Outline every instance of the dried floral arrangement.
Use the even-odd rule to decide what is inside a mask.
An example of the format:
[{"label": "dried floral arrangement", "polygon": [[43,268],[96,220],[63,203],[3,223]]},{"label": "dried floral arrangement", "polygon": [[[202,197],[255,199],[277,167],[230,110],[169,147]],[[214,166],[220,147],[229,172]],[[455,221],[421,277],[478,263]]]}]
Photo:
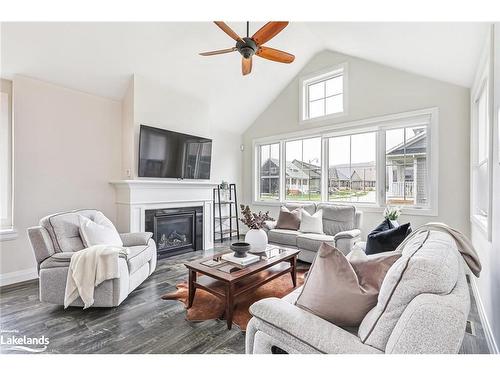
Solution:
[{"label": "dried floral arrangement", "polygon": [[240,206],[242,216],[239,220],[246,225],[249,229],[260,229],[264,227],[264,222],[270,220],[275,220],[269,216],[269,211],[263,213],[260,211],[257,213],[253,213],[248,205],[246,206],[242,204]]}]

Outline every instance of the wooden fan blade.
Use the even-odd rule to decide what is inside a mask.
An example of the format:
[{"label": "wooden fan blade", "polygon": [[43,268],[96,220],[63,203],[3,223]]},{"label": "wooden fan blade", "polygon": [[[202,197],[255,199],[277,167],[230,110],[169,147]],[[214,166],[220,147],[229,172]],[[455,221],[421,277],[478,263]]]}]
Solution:
[{"label": "wooden fan blade", "polygon": [[244,43],[243,39],[231,29],[228,25],[221,21],[214,21],[214,23],[228,35],[233,39],[236,41],[240,41],[240,42]]},{"label": "wooden fan blade", "polygon": [[283,63],[290,63],[294,61],[295,57],[295,56],[286,52],[272,48],[263,46],[258,49],[258,50],[256,54],[257,56],[270,60]]},{"label": "wooden fan blade", "polygon": [[247,75],[251,72],[252,66],[252,57],[248,58],[249,59],[242,58],[242,73],[243,75]]},{"label": "wooden fan blade", "polygon": [[227,49],[217,50],[206,52],[199,53],[200,55],[205,56],[209,56],[228,53],[238,50],[237,49],[236,47],[232,47]]},{"label": "wooden fan blade", "polygon": [[255,33],[252,38],[256,43],[257,45],[261,45],[265,43],[271,39],[284,29],[288,24],[290,22],[271,21],[266,24]]}]

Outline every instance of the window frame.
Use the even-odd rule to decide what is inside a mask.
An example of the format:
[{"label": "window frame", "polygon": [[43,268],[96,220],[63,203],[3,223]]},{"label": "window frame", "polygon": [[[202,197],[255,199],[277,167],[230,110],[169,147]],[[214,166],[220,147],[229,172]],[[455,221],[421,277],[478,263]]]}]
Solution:
[{"label": "window frame", "polygon": [[[347,62],[345,62],[308,75],[302,76],[299,80],[299,101],[300,99],[299,108],[299,124],[305,124],[326,122],[329,120],[343,116],[347,116],[348,112],[348,66]],[[313,118],[309,118],[309,92],[308,87],[314,84],[334,78],[342,75],[343,82],[342,87],[343,111]]]},{"label": "window frame", "polygon": [[[493,148],[492,114],[490,73],[488,64],[484,64],[483,68],[480,74],[471,96],[471,135],[470,188],[470,219],[486,236],[489,242],[492,240],[492,204]],[[483,163],[487,163],[488,182],[487,187],[488,195],[487,199],[488,213],[486,216],[477,214],[475,178],[475,172]],[[486,103],[486,113],[487,133],[488,137],[486,146],[488,147],[485,159],[478,161],[477,157],[479,145],[478,134],[478,109],[477,105],[481,96],[484,92]]]},{"label": "window frame", "polygon": [[265,205],[276,206],[295,201],[285,199],[284,188],[286,171],[285,167],[286,163],[280,162],[280,200],[271,202],[259,200],[257,181],[257,146],[280,142],[280,151],[281,161],[286,159],[284,143],[290,141],[318,137],[322,137],[321,166],[322,170],[321,187],[321,202],[328,202],[328,149],[328,139],[334,136],[350,135],[368,132],[376,130],[376,202],[341,202],[331,201],[331,203],[346,204],[351,204],[360,208],[367,212],[381,212],[386,208],[385,197],[385,172],[386,166],[385,143],[385,136],[381,136],[382,131],[404,127],[427,126],[427,167],[428,179],[427,184],[428,204],[424,206],[412,206],[402,207],[403,213],[414,215],[438,216],[438,170],[439,166],[438,153],[438,137],[439,109],[435,107],[383,116],[362,120],[324,126],[291,133],[260,138],[252,140],[252,151],[254,155],[252,170],[252,176],[254,180],[252,195],[252,204],[257,205]]},{"label": "window frame", "polygon": [[[259,197],[255,196],[254,199],[260,202],[264,202],[273,203],[281,201],[281,192],[283,184],[282,161],[282,150],[283,146],[280,142],[272,141],[274,142],[262,143],[255,145],[253,151],[255,155],[254,162],[253,171],[254,183],[254,191]],[[279,185],[278,200],[262,200],[256,198],[260,198],[260,190],[261,178],[260,171],[261,151],[263,146],[271,146],[275,144],[278,144],[279,150],[279,164],[278,168],[279,178]],[[254,151],[257,150],[257,152]]]},{"label": "window frame", "polygon": [[[312,135],[310,136],[303,137],[284,139],[280,144],[280,149],[283,149],[284,159],[283,158],[284,163],[279,162],[283,165],[282,176],[285,176],[282,180],[282,185],[280,185],[281,189],[280,194],[280,201],[287,202],[287,203],[294,202],[298,202],[287,198],[286,197],[286,143],[296,141],[304,141],[309,139],[320,138],[321,149],[320,154],[320,167],[322,174],[320,182],[320,203],[323,199],[323,162],[324,146],[323,137],[316,135]],[[304,201],[307,202],[319,202],[317,201]],[[293,185],[293,177],[291,182]],[[308,184],[310,184],[310,180],[308,180]],[[305,161],[301,160],[302,164]],[[281,191],[284,191],[282,196]],[[303,149],[303,143],[302,146]]]},{"label": "window frame", "polygon": [[[325,140],[326,154],[325,158],[328,164],[326,167],[326,171],[327,175],[325,183],[327,189],[329,189],[329,167],[330,169],[329,161],[330,153],[329,140],[336,137],[349,136],[351,137],[358,134],[375,133],[375,166],[376,170],[375,193],[375,202],[363,202],[349,201],[329,200],[329,190],[327,190],[325,202],[337,204],[359,204],[365,206],[379,206],[379,190],[378,192],[380,181],[379,183],[378,162],[379,164],[378,155],[378,147],[380,147],[380,131],[373,129],[360,129],[357,131],[353,131],[345,134],[343,133],[335,135],[329,135],[328,137],[324,137]],[[351,142],[350,148],[350,152],[352,157],[352,144]]]},{"label": "window frame", "polygon": [[9,189],[8,198],[10,202],[9,211],[11,216],[4,218],[0,218],[0,241],[11,240],[17,238],[17,232],[14,227],[14,152],[13,135],[14,131],[13,124],[13,86],[12,81],[0,78],[0,92],[7,95],[8,117],[8,156],[8,173],[7,171]]}]

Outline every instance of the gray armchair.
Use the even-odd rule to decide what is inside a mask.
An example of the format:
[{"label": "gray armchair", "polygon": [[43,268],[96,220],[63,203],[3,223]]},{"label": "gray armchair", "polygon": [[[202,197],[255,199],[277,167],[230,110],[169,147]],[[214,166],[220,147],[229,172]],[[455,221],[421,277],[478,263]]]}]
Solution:
[{"label": "gray armchair", "polygon": [[[85,248],[80,236],[78,215],[85,216],[93,220],[97,210],[76,210],[52,215],[42,218],[39,226],[28,228],[28,234],[37,262],[39,273],[39,285],[40,301],[61,305],[64,305],[65,288],[68,270],[71,258],[74,253]],[[155,270],[157,259],[156,245],[150,233],[144,233],[128,233],[120,234],[124,246],[128,248],[128,256],[120,256],[119,262],[120,278],[105,281],[94,289],[94,307],[110,307],[117,306]],[[78,298],[70,306],[83,306],[83,302]]]},{"label": "gray armchair", "polygon": [[312,215],[317,211],[321,209],[323,212],[323,228],[324,234],[302,233],[299,231],[283,229],[276,229],[276,221],[268,221],[263,229],[267,231],[269,242],[273,244],[297,248],[301,251],[298,257],[301,260],[311,264],[322,242],[325,242],[334,246],[345,254],[349,253],[357,242],[361,241],[361,232],[359,228],[361,227],[363,213],[351,205],[345,205],[330,203],[307,203],[303,204],[293,203],[289,203],[284,206],[291,210],[301,207]]},{"label": "gray armchair", "polygon": [[247,325],[246,338],[246,352],[250,354],[272,354],[277,349],[290,353],[373,354],[393,353],[412,354],[428,353],[445,354],[458,353],[465,333],[465,328],[470,306],[470,298],[465,273],[465,264],[452,237],[442,232],[430,231],[427,238],[416,238],[408,243],[402,251],[402,256],[388,271],[382,284],[377,304],[365,317],[359,327],[340,327],[294,305],[302,289],[297,289],[282,299],[274,298],[263,299],[251,305],[250,312],[253,316]]}]

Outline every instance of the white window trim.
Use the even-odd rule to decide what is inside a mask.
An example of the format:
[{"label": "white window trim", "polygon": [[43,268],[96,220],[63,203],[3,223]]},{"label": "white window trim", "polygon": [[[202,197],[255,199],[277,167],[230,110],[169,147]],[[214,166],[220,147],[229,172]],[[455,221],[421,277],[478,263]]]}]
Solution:
[{"label": "white window trim", "polygon": [[[344,62],[335,66],[303,76],[299,79],[299,124],[303,125],[310,124],[316,124],[326,123],[332,119],[348,115],[348,63]],[[342,94],[343,98],[343,111],[323,116],[312,118],[305,118],[308,111],[307,109],[308,101],[308,93],[307,86],[313,83],[325,80],[329,78],[337,76],[338,75],[342,75],[343,79],[343,90]]]},{"label": "white window trim", "polygon": [[[408,126],[428,125],[428,153],[427,164],[430,175],[428,183],[429,204],[426,208],[408,207],[402,208],[404,214],[413,215],[438,216],[438,190],[439,162],[438,137],[439,111],[437,107],[394,114],[338,124],[330,125],[283,134],[254,139],[252,143],[253,162],[252,167],[253,188],[252,193],[252,204],[264,206],[279,206],[292,201],[284,199],[284,165],[281,161],[280,188],[280,201],[267,201],[258,199],[259,189],[258,173],[257,169],[258,163],[258,152],[259,146],[274,143],[280,143],[280,150],[281,160],[285,160],[284,142],[300,139],[318,137],[322,137],[322,181],[321,202],[327,202],[326,176],[328,172],[328,157],[325,145],[329,137],[352,134],[371,131],[386,130]],[[385,169],[377,167],[377,203],[351,202],[330,202],[333,203],[354,205],[366,212],[383,212],[386,206],[379,184],[385,181]],[[377,136],[377,166],[385,165],[385,144],[383,144],[384,137]]]},{"label": "white window trim", "polygon": [[[471,141],[470,154],[470,221],[484,234],[488,241],[492,242],[493,183],[493,127],[494,112],[493,105],[493,94],[494,90],[492,76],[493,78],[493,66],[492,59],[494,46],[492,42],[493,38],[493,29],[491,29],[481,56],[479,66],[471,92],[471,105],[470,109],[471,117],[471,130],[470,137]],[[476,120],[477,116],[476,103],[480,95],[483,90],[485,90],[487,103],[488,143],[488,217],[475,214],[475,208],[474,169],[476,165],[476,161],[477,141],[476,137],[478,124]]]},{"label": "white window trim", "polygon": [[0,79],[0,91],[7,94],[8,96],[9,117],[10,127],[9,141],[10,141],[9,149],[10,161],[9,159],[10,169],[10,209],[9,226],[1,227],[5,224],[0,222],[0,241],[12,240],[18,237],[18,234],[14,227],[14,161],[13,157],[14,153],[14,147],[13,106],[13,86],[11,81]]}]

